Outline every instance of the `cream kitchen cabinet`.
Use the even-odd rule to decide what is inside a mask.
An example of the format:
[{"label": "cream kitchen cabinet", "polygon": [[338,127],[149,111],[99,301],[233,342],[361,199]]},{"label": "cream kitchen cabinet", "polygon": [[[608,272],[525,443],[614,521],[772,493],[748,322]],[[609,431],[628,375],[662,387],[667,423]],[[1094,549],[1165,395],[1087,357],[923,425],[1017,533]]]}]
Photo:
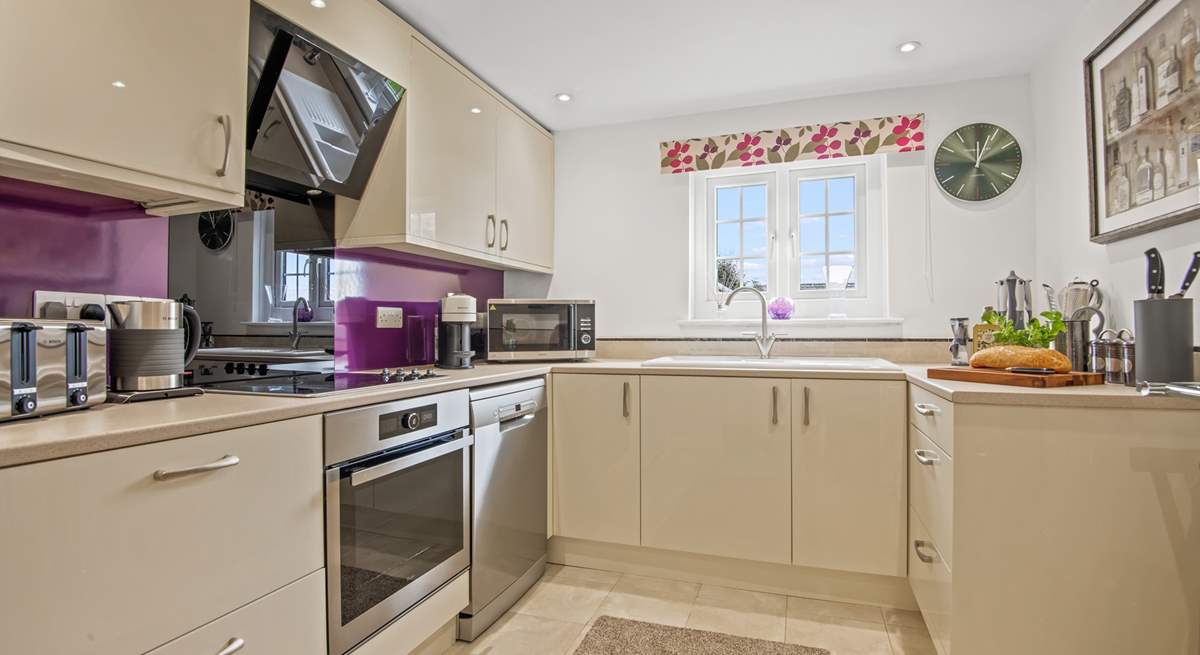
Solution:
[{"label": "cream kitchen cabinet", "polygon": [[515,260],[526,264],[549,268],[553,266],[554,224],[554,142],[543,130],[515,112],[504,110],[499,113],[497,124],[497,206],[496,215],[499,226],[499,249],[502,260]]},{"label": "cream kitchen cabinet", "polygon": [[642,546],[767,562],[790,563],[792,558],[791,475],[791,397],[786,379],[642,375]]},{"label": "cream kitchen cabinet", "polygon": [[906,569],[905,418],[906,382],[896,381],[804,379],[791,381],[792,433],[792,562],[797,565],[903,577]]},{"label": "cream kitchen cabinet", "polygon": [[631,545],[640,545],[640,490],[641,410],[639,376],[588,374],[554,374],[553,379],[553,484],[555,492],[555,535]]},{"label": "cream kitchen cabinet", "polygon": [[3,1],[0,44],[6,98],[0,111],[0,175],[83,189],[143,203],[151,213],[171,214],[242,205],[243,191],[249,1],[221,0],[200,3],[122,0],[103,2],[27,2]]},{"label": "cream kitchen cabinet", "polygon": [[[8,468],[0,470],[0,525],[4,526],[0,576],[9,592],[0,597],[0,630],[6,652],[54,655],[145,653],[318,570],[324,566],[322,422],[315,416]],[[296,605],[312,617],[314,606],[323,606],[324,586],[316,583]],[[218,652],[216,648],[187,648],[186,652]]]}]

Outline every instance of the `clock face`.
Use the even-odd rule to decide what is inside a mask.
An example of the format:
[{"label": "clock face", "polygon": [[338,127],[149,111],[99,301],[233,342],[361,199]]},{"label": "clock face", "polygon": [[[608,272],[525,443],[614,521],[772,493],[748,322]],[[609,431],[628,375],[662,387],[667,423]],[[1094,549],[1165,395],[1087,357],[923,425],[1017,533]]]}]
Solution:
[{"label": "clock face", "polygon": [[948,135],[938,148],[934,163],[934,171],[939,185],[949,194],[963,201],[981,201],[995,198],[1012,186],[1020,172],[1022,161],[1021,149],[1016,139],[1005,129],[989,123],[976,123],[961,127]]},{"label": "clock face", "polygon": [[228,210],[203,212],[199,217],[198,224],[198,235],[203,245],[210,250],[217,251],[224,249],[230,242],[233,236],[234,226],[232,212]]}]

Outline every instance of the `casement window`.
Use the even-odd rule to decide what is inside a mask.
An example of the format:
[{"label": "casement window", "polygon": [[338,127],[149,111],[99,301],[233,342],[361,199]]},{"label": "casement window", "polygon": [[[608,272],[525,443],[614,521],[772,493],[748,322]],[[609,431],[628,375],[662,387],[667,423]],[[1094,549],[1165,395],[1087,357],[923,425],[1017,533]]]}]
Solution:
[{"label": "casement window", "polygon": [[299,297],[304,297],[314,309],[318,307],[332,307],[334,303],[331,297],[332,279],[334,267],[330,257],[294,251],[277,251],[275,255],[273,299],[275,308],[290,311]]},{"label": "casement window", "polygon": [[717,311],[730,291],[739,286],[753,286],[769,297],[788,296],[796,302],[795,318],[822,318],[834,311],[855,317],[885,317],[886,305],[882,187],[882,157],[863,157],[850,164],[821,161],[755,167],[752,172],[722,170],[692,173],[693,249],[692,317],[696,319],[757,317],[760,305],[751,295],[740,295],[728,311]]}]

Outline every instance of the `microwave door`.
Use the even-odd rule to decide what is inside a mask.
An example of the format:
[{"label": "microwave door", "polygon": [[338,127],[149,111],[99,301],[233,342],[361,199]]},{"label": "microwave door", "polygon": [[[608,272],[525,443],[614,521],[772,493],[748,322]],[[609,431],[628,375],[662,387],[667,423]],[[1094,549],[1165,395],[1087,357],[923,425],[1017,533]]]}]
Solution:
[{"label": "microwave door", "polygon": [[498,305],[489,319],[489,356],[500,353],[516,353],[531,355],[544,353],[548,356],[560,356],[574,349],[574,313],[571,305],[559,304],[531,305],[520,304],[511,306]]}]

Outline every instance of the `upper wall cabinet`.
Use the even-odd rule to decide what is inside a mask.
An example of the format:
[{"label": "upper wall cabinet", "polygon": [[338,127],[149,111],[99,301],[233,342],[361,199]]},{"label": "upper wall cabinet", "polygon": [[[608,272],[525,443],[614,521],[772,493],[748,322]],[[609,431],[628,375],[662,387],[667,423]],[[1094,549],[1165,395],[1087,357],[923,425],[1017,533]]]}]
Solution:
[{"label": "upper wall cabinet", "polygon": [[499,246],[501,258],[549,268],[553,265],[554,209],[554,145],[552,139],[521,116],[507,110],[500,112],[497,127],[497,218],[499,225]]},{"label": "upper wall cabinet", "polygon": [[7,98],[0,106],[0,174],[141,201],[152,213],[175,214],[216,207],[241,206],[244,180],[244,148],[249,1],[230,0],[196,3],[150,0],[113,0],[105,2],[4,2],[0,33],[0,54]]}]

